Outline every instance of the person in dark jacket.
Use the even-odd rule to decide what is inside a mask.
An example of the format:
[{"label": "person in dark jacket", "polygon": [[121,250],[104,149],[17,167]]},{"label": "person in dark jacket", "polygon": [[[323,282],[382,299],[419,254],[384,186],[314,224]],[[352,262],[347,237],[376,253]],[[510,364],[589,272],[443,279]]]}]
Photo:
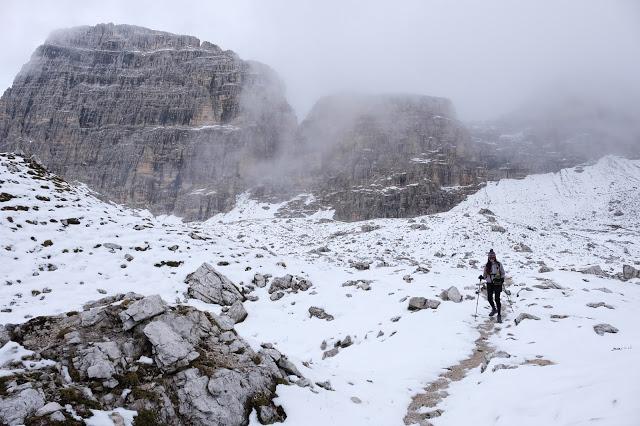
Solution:
[{"label": "person in dark jacket", "polygon": [[501,263],[497,260],[496,255],[493,249],[491,249],[488,254],[488,260],[484,268],[482,277],[486,280],[487,296],[489,302],[492,309],[489,315],[492,316],[497,313],[497,322],[502,323],[500,294],[504,283],[505,271]]}]

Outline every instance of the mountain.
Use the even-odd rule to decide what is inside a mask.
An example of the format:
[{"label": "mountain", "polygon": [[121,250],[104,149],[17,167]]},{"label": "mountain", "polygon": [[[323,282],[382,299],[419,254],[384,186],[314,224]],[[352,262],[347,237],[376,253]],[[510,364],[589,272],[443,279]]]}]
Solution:
[{"label": "mountain", "polygon": [[474,161],[475,153],[468,133],[462,123],[457,120],[452,103],[448,99],[414,95],[367,95],[345,94],[326,97],[317,102],[298,129],[299,143],[297,156],[305,159],[305,173],[311,176],[308,188],[326,204],[335,209],[337,219],[362,220],[379,217],[407,217],[448,210],[462,200],[465,194],[474,190],[485,181],[485,173],[480,164]]},{"label": "mountain", "polygon": [[[141,424],[267,424],[277,421],[314,426],[377,424],[491,425],[499,418],[507,424],[582,424],[633,425],[638,417],[637,318],[640,295],[640,161],[607,156],[593,165],[490,183],[447,212],[408,219],[378,219],[359,224],[330,220],[329,212],[308,217],[278,218],[278,204],[241,200],[234,209],[204,222],[187,222],[98,200],[86,186],[71,184],[32,161],[17,155],[0,154],[0,283],[0,422],[6,424]],[[491,319],[483,291],[476,310],[478,276],[490,247],[495,249],[508,274],[502,298],[503,324]]]},{"label": "mountain", "polygon": [[448,99],[412,94],[336,94],[321,98],[299,124],[285,97],[284,87],[275,72],[265,65],[239,58],[236,54],[197,38],[126,25],[102,24],[56,31],[35,52],[0,100],[0,150],[29,155],[68,180],[84,182],[104,199],[161,214],[173,214],[188,220],[205,220],[216,214],[230,211],[248,195],[258,202],[284,203],[278,207],[278,216],[295,217],[332,209],[335,219],[350,221],[414,216],[447,211],[491,181],[506,178],[522,178],[531,173],[553,172],[580,164],[592,162],[606,154],[640,156],[640,131],[633,118],[633,107],[601,106],[594,101],[546,97],[498,120],[487,123],[463,124],[456,116],[452,103]]},{"label": "mountain", "polygon": [[199,39],[125,25],[102,24],[56,31],[35,52],[0,100],[0,149],[33,155],[50,169],[68,179],[82,181],[107,199],[160,213],[172,213],[185,218],[201,220],[233,208],[237,196],[248,190],[257,198],[285,200],[304,192],[313,194],[318,202],[309,204],[292,203],[282,214],[291,214],[320,206],[333,208],[340,219],[355,220],[377,217],[401,217],[446,210],[461,200],[466,192],[484,179],[482,171],[469,156],[469,138],[448,100],[417,95],[336,95],[320,100],[300,126],[284,97],[284,89],[275,73],[264,65],[242,60],[234,53]]},{"label": "mountain", "polygon": [[295,129],[296,119],[284,96],[284,88],[274,72],[263,64],[241,60],[236,54],[195,38],[126,25],[101,24],[91,27],[79,27],[55,32],[38,48],[0,100],[0,149],[32,154],[54,171],[71,180],[80,180],[108,199],[161,213],[174,213],[189,219],[204,218],[233,207],[236,194],[248,189],[252,169],[265,160],[274,157],[281,145]]}]

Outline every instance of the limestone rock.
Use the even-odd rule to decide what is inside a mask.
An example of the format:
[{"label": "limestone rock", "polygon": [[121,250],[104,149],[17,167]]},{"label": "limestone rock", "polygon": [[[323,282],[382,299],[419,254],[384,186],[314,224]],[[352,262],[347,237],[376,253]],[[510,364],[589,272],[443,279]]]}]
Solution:
[{"label": "limestone rock", "polygon": [[35,416],[42,417],[40,416],[45,416],[64,409],[65,408],[58,403],[56,402],[49,402],[36,411]]},{"label": "limestone rock", "polygon": [[599,324],[593,326],[594,330],[598,335],[602,336],[606,333],[618,333],[619,330],[615,327],[609,324],[603,323]]},{"label": "limestone rock", "polygon": [[606,275],[599,265],[594,265],[583,269],[579,271],[583,273],[588,274],[600,276],[604,276]]},{"label": "limestone rock", "polygon": [[516,325],[519,325],[522,321],[526,319],[535,320],[540,320],[540,318],[534,315],[527,313],[522,313],[518,315],[515,320],[514,319]]},{"label": "limestone rock", "polygon": [[334,320],[333,316],[325,312],[325,310],[321,308],[311,306],[308,310],[310,317],[314,317],[325,320],[330,321]]},{"label": "limestone rock", "polygon": [[245,299],[236,286],[224,275],[218,272],[209,263],[203,263],[197,270],[186,277],[185,282],[189,286],[187,292],[188,296],[206,302],[226,306],[231,306],[237,301],[242,301]]},{"label": "limestone rock", "polygon": [[449,289],[445,290],[441,293],[441,298],[446,301],[452,301],[456,303],[460,303],[463,299],[462,296],[459,291],[455,286],[451,286]]},{"label": "limestone rock", "polygon": [[437,309],[440,303],[439,301],[435,300],[428,299],[423,297],[411,297],[409,300],[408,309],[411,311],[426,309]]},{"label": "limestone rock", "polygon": [[120,318],[123,324],[124,330],[129,330],[142,321],[162,313],[166,310],[166,305],[159,295],[153,295],[132,303],[126,310],[120,313]]},{"label": "limestone rock", "polygon": [[307,291],[312,285],[311,281],[310,281],[305,278],[288,274],[282,277],[275,277],[272,279],[271,284],[268,291],[270,294],[280,292],[296,293],[299,291]]},{"label": "limestone rock", "polygon": [[623,280],[627,280],[635,278],[640,278],[640,269],[637,269],[630,265],[623,265]]},{"label": "limestone rock", "polygon": [[[15,372],[16,382],[24,384],[10,386],[0,398],[0,424],[39,424],[65,420],[65,416],[57,402],[68,404],[77,413],[85,418],[91,415],[90,408],[111,411],[118,407],[135,410],[150,424],[203,426],[215,424],[246,426],[253,410],[262,412],[264,420],[281,421],[287,416],[274,402],[276,384],[287,382],[287,376],[294,374],[303,379],[297,368],[273,347],[266,346],[257,353],[232,330],[222,330],[220,318],[189,306],[163,307],[162,311],[151,316],[136,316],[137,312],[150,312],[139,307],[157,297],[148,297],[138,301],[126,298],[119,304],[106,303],[92,308],[105,310],[93,326],[84,327],[80,313],[70,313],[52,317],[38,317],[9,329],[10,338],[34,352],[33,359],[50,359],[56,364],[37,369]],[[136,319],[139,326],[127,329],[122,327],[120,318],[136,304],[138,308],[125,316]],[[131,391],[126,398],[121,396],[123,388]],[[66,335],[73,335],[76,343],[69,343]],[[43,389],[47,396],[39,389],[32,388],[32,383]],[[117,423],[121,419],[111,418]]]},{"label": "limestone rock", "polygon": [[154,359],[159,367],[166,371],[173,371],[181,367],[187,366],[192,361],[198,358],[199,354],[194,349],[190,343],[186,341],[179,335],[167,324],[161,321],[154,321],[145,326],[143,331],[153,347]]},{"label": "limestone rock", "polygon": [[228,309],[227,316],[235,323],[239,323],[243,321],[247,318],[248,314],[244,307],[243,303],[238,300]]},{"label": "limestone rock", "polygon": [[25,419],[29,416],[34,415],[39,409],[45,405],[45,401],[41,391],[31,388],[26,388],[8,396],[0,398],[0,419],[5,424],[9,426],[14,426],[23,424]]}]

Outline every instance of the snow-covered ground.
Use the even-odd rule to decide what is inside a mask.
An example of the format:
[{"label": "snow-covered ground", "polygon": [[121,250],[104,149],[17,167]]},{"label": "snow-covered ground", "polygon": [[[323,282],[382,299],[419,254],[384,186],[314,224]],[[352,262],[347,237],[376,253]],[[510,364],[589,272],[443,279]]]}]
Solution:
[{"label": "snow-covered ground", "polygon": [[[334,390],[282,385],[276,389],[290,425],[402,425],[411,399],[448,368],[471,354],[489,308],[481,299],[478,319],[474,319],[476,279],[490,247],[495,249],[511,280],[511,302],[503,295],[504,324],[493,326],[489,339],[496,351],[506,351],[511,358],[492,358],[483,374],[477,367],[447,389],[449,396],[438,405],[443,415],[429,420],[436,425],[569,424],[640,425],[640,371],[637,367],[640,330],[635,312],[640,306],[640,278],[624,282],[615,277],[625,264],[640,267],[640,162],[607,156],[593,166],[491,183],[449,212],[412,219],[387,219],[356,223],[331,222],[319,216],[291,219],[273,217],[279,205],[265,205],[242,198],[235,210],[202,223],[184,224],[176,217],[159,217],[99,201],[84,187],[35,178],[19,157],[12,159],[0,156],[0,192],[17,197],[0,203],[0,323],[20,323],[33,316],[80,310],[84,302],[119,292],[157,293],[170,303],[184,302],[217,312],[219,307],[184,298],[185,276],[207,261],[237,284],[250,284],[255,272],[280,276],[288,273],[306,277],[314,283],[313,288],[271,301],[266,287],[253,291],[259,300],[244,302],[250,316],[235,329],[254,346],[269,341],[296,363],[303,374],[314,382],[329,380]],[[461,304],[444,300],[437,309],[408,312],[408,297],[421,296],[438,300],[441,291],[453,285],[466,297]],[[322,354],[349,335],[354,343],[323,359]],[[320,307],[335,318],[331,322],[309,316],[310,306]],[[620,332],[598,336],[592,326],[608,322]],[[513,321],[520,312],[535,315],[539,320],[525,320],[516,326]],[[595,264],[603,269],[602,277],[579,272]],[[371,280],[368,286],[342,286],[351,280]],[[368,270],[355,269],[353,262],[371,263]],[[16,206],[30,207],[26,212],[3,209]],[[586,306],[601,301],[613,308]],[[62,224],[68,218],[77,218],[80,224]],[[183,262],[171,267],[161,262]],[[515,368],[492,369],[499,364]],[[552,271],[538,272],[543,264]]]}]

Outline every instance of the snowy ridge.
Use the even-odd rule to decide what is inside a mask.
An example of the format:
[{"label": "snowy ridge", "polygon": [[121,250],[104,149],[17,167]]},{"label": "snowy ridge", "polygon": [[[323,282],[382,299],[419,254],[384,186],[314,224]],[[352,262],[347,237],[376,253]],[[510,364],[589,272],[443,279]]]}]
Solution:
[{"label": "snowy ridge", "polygon": [[[479,326],[486,320],[487,302],[481,299],[478,320],[474,318],[476,280],[489,248],[495,248],[509,275],[512,307],[503,293],[504,324],[489,323],[489,345],[511,357],[490,359],[483,373],[477,367],[447,389],[449,395],[436,407],[423,407],[424,421],[437,408],[441,415],[427,420],[435,425],[587,424],[634,425],[640,417],[637,396],[640,389],[637,363],[640,338],[636,312],[640,304],[640,279],[618,280],[624,264],[640,268],[640,162],[607,156],[591,167],[492,183],[447,213],[413,219],[376,220],[363,223],[342,223],[313,217],[290,219],[273,217],[278,206],[244,203],[230,215],[217,217],[203,223],[186,224],[173,217],[156,217],[99,201],[84,188],[53,181],[51,174],[36,180],[20,157],[0,156],[0,192],[16,197],[0,203],[1,262],[0,323],[17,323],[34,316],[79,310],[84,302],[117,292],[159,293],[168,303],[179,301],[219,313],[219,306],[184,299],[184,277],[206,260],[236,283],[249,284],[256,272],[281,276],[288,273],[308,278],[315,285],[309,290],[270,301],[268,287],[255,289],[256,302],[245,302],[249,317],[235,329],[254,346],[269,341],[289,357],[311,382],[330,381],[332,389],[280,385],[277,390],[291,425],[402,425],[411,400],[448,367],[467,357],[474,350]],[[442,301],[439,308],[408,312],[408,297],[421,296],[437,301],[442,290],[455,285],[462,294],[463,302]],[[309,316],[309,306],[322,308],[335,319],[328,321]],[[596,335],[593,327],[606,322],[619,330],[617,334]],[[328,357],[322,355],[348,336],[352,342]],[[603,269],[600,276],[579,272],[595,264]],[[519,313],[528,313],[540,319],[513,323]],[[355,269],[356,261],[370,264],[369,269]],[[177,261],[179,266],[158,266],[164,261]],[[61,223],[75,217],[80,224]],[[357,280],[367,285],[342,285]],[[27,211],[3,208],[30,207]],[[540,273],[541,265],[552,270]],[[259,424],[253,413],[252,424]]]}]

